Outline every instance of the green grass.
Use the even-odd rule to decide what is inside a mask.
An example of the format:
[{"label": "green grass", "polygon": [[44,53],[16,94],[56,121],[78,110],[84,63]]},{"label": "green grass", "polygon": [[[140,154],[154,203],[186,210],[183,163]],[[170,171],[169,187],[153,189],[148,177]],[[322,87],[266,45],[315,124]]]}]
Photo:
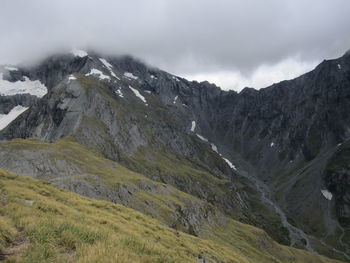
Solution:
[{"label": "green grass", "polygon": [[[88,183],[93,186],[98,185],[108,191],[112,192],[121,187],[132,190],[132,194],[127,202],[128,206],[160,219],[168,225],[174,225],[176,222],[172,216],[176,211],[176,207],[185,206],[187,202],[195,203],[199,206],[202,201],[195,197],[178,190],[170,185],[151,180],[141,174],[132,171],[117,163],[107,159],[97,152],[93,152],[85,147],[76,142],[71,138],[67,138],[53,143],[47,143],[32,139],[17,139],[0,143],[0,150],[16,155],[20,159],[25,159],[26,157],[21,155],[29,151],[35,152],[39,155],[45,153],[45,159],[49,161],[51,166],[60,161],[73,166],[69,169],[78,171],[74,173],[66,173],[60,171],[52,175],[44,174],[43,179],[58,177],[69,185],[72,179],[76,182],[83,181]],[[101,198],[105,200],[110,201],[109,197],[102,193]],[[179,230],[184,230],[183,226],[179,225]],[[34,154],[33,158],[35,163],[37,158]]]},{"label": "green grass", "polygon": [[[29,245],[17,254],[6,260],[10,262],[140,262],[197,262],[198,257],[204,257],[212,262],[337,262],[304,251],[278,245],[262,231],[256,228],[230,220],[224,228],[220,227],[216,233],[222,233],[206,240],[183,233],[164,226],[158,221],[126,207],[108,202],[94,200],[51,186],[45,182],[27,177],[19,176],[0,170],[0,194],[1,198],[0,213],[0,238],[1,250],[10,245],[18,234],[23,235],[29,240]],[[230,246],[226,245],[225,239],[229,239]],[[208,235],[214,235],[211,231]]]}]

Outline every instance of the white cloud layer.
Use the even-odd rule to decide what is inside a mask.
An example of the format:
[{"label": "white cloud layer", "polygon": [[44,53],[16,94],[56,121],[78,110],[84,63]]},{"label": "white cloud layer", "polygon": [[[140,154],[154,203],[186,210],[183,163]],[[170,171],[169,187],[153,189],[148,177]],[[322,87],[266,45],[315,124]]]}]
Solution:
[{"label": "white cloud layer", "polygon": [[[245,85],[259,87],[280,79],[280,77],[297,75],[311,65],[324,59],[338,57],[350,48],[350,0],[194,0],[73,0],[1,0],[0,15],[0,64],[11,64],[23,61],[33,61],[59,50],[77,48],[91,48],[101,52],[115,54],[130,54],[158,67],[179,75],[189,75],[199,77],[204,75],[217,80],[220,85],[226,88],[231,87],[238,89]],[[292,67],[291,73],[283,67]],[[298,58],[294,63],[290,58]],[[277,70],[278,65],[283,68]]]},{"label": "white cloud layer", "polygon": [[270,65],[266,65],[264,64],[260,66],[249,75],[245,75],[238,71],[224,71],[201,73],[190,75],[186,75],[184,76],[190,80],[204,81],[206,80],[215,84],[225,90],[230,90],[241,91],[243,88],[248,87],[259,89],[264,88],[278,82],[295,78],[313,69],[317,64],[317,62],[309,63],[304,62],[291,58],[289,58],[276,64]]}]

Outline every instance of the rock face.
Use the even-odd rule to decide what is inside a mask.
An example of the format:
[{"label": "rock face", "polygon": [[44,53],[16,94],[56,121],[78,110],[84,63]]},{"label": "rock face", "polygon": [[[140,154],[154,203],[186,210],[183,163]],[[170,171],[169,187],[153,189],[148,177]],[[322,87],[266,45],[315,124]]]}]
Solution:
[{"label": "rock face", "polygon": [[[33,67],[7,72],[7,80],[14,82],[26,77],[32,80],[38,80],[47,87],[48,92],[42,99],[28,94],[0,96],[0,112],[5,114],[16,105],[31,107],[0,132],[0,138],[4,140],[16,138],[35,138],[48,142],[54,142],[69,136],[81,144],[111,160],[121,163],[130,169],[140,173],[155,181],[171,185],[180,190],[213,205],[226,215],[263,228],[279,242],[322,252],[332,256],[347,258],[350,236],[349,213],[349,169],[347,141],[350,133],[350,52],[338,59],[323,62],[312,71],[296,79],[279,83],[258,91],[248,87],[239,93],[223,91],[209,82],[192,82],[146,65],[130,57],[106,57],[90,51],[87,56],[80,57],[69,54],[52,56]],[[179,209],[179,214],[186,215],[186,207]],[[333,198],[326,198],[322,190],[329,192]],[[12,165],[2,162],[3,169]],[[64,187],[77,191],[67,183]]]}]

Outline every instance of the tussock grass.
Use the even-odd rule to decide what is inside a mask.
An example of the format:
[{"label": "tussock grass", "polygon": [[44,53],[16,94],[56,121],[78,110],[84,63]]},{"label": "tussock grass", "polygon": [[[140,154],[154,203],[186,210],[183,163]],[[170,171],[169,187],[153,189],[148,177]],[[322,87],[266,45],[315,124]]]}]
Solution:
[{"label": "tussock grass", "polygon": [[[219,229],[227,234],[208,240],[202,239],[165,227],[158,221],[126,207],[108,202],[89,199],[54,187],[44,182],[30,178],[19,176],[0,170],[0,194],[1,198],[0,213],[0,244],[2,249],[12,243],[19,228],[30,242],[29,246],[18,256],[7,258],[7,262],[153,262],[198,262],[198,258],[205,258],[212,262],[331,262],[336,262],[303,251],[281,246],[272,241],[264,232],[253,227],[232,221],[226,229]],[[229,239],[232,245],[228,246],[221,241],[223,237]]]}]

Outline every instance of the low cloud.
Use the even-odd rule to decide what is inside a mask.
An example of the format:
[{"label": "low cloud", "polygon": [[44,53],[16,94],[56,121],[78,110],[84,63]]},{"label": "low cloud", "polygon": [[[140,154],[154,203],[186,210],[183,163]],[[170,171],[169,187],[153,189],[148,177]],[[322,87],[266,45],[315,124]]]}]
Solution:
[{"label": "low cloud", "polygon": [[[263,0],[200,0],[132,0],[128,1],[106,0],[2,0],[0,11],[0,64],[34,60],[56,51],[67,50],[73,47],[91,48],[101,52],[113,54],[130,54],[142,59],[148,63],[179,75],[194,76],[207,76],[213,79],[217,79],[222,87],[239,89],[244,86],[260,87],[278,79],[275,75],[290,77],[290,71],[294,76],[312,68],[315,63],[327,58],[333,58],[341,55],[350,48],[350,1],[346,0]],[[293,69],[289,71],[291,65]]]},{"label": "low cloud", "polygon": [[239,71],[224,71],[201,73],[190,75],[186,75],[184,76],[190,80],[204,81],[206,80],[215,84],[225,90],[230,90],[241,91],[243,88],[248,87],[259,89],[264,88],[272,84],[285,80],[289,80],[297,77],[313,69],[319,63],[315,62],[303,62],[299,60],[289,58],[276,64],[268,65],[262,64],[250,74],[246,75]]}]

